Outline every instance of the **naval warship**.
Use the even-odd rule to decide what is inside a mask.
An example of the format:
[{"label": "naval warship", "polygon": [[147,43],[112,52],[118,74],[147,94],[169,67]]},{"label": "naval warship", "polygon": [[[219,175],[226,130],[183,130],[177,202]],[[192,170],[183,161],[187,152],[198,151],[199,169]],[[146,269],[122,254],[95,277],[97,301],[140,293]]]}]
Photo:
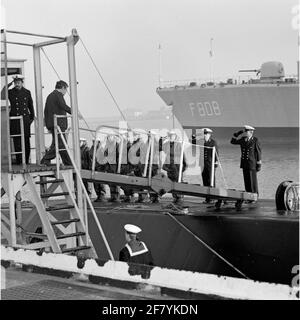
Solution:
[{"label": "naval warship", "polygon": [[243,123],[248,123],[258,129],[263,130],[271,135],[285,131],[297,135],[299,124],[299,76],[285,76],[284,65],[280,62],[270,61],[262,64],[260,69],[246,70],[240,70],[240,72],[255,72],[257,76],[253,78],[249,76],[244,80],[240,80],[245,77],[239,76],[237,80],[230,78],[224,81],[217,82],[211,81],[206,82],[194,81],[177,83],[167,82],[163,82],[157,89],[158,94],[168,106],[172,106],[173,113],[182,125],[184,129],[196,129],[202,127],[209,127],[217,130],[229,128],[239,128]]}]

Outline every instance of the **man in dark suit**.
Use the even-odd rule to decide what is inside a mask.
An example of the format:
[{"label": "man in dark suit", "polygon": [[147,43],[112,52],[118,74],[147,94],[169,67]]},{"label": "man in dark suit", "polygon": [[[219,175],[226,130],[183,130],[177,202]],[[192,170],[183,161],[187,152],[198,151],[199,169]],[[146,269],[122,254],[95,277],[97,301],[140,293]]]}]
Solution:
[{"label": "man in dark suit", "polygon": [[[34,119],[35,115],[33,106],[33,102],[30,91],[24,88],[23,83],[23,76],[15,76],[13,82],[7,84],[9,88],[14,82],[14,88],[9,90],[8,91],[8,98],[11,106],[10,113],[10,117],[17,116],[23,116],[24,131],[25,149],[25,160],[27,165],[29,163],[30,151],[30,127]],[[16,119],[10,121],[10,135],[21,135],[20,121]],[[16,136],[18,137],[13,137],[15,152],[21,152],[21,136]],[[16,164],[22,164],[22,154],[16,154]]]},{"label": "man in dark suit", "polygon": [[241,151],[241,159],[240,166],[243,170],[243,175],[244,179],[245,189],[248,192],[258,193],[257,172],[261,170],[261,147],[258,139],[255,137],[253,135],[255,128],[248,125],[245,125],[243,130],[233,134],[233,136],[231,140],[231,144],[240,145]]},{"label": "man in dark suit", "polygon": [[[64,96],[67,91],[68,86],[66,82],[61,80],[56,83],[55,90],[48,95],[44,111],[44,116],[46,128],[49,130],[52,135],[52,141],[51,145],[49,149],[46,153],[41,161],[41,164],[50,165],[52,159],[56,157],[55,147],[54,124],[54,115],[66,115],[67,113],[71,114],[71,108],[65,103]],[[58,118],[57,121],[58,126],[60,127],[62,132],[66,132],[68,125],[68,121],[66,117]],[[72,165],[70,158],[66,150],[62,150],[64,151],[59,151],[64,165]],[[65,149],[62,139],[60,134],[58,134],[58,141],[59,149]],[[64,133],[64,137],[66,141],[66,136]]]},{"label": "man in dark suit", "polygon": [[[204,128],[203,130],[204,136],[204,167],[202,173],[203,186],[211,186],[211,182],[212,168],[213,164],[215,169],[218,167],[218,147],[217,142],[213,139],[211,137],[213,132],[212,130],[208,128]],[[213,154],[213,147],[215,147],[215,155],[214,164],[211,162],[213,162],[212,158]],[[210,197],[208,196],[207,195],[205,202],[206,203],[210,203],[211,201]],[[214,169],[213,186],[214,188],[215,186],[215,171]]]}]

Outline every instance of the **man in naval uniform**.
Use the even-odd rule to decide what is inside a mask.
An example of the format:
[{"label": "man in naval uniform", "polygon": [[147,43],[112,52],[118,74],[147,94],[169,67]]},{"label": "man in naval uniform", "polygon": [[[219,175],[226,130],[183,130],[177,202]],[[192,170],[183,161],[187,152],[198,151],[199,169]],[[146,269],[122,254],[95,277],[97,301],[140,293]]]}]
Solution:
[{"label": "man in naval uniform", "polygon": [[[214,164],[215,170],[218,166],[218,147],[217,142],[213,139],[211,138],[213,131],[209,128],[205,128],[203,129],[204,137],[204,167],[202,173],[203,186],[211,186],[211,182],[212,166],[213,165],[212,161],[213,149],[211,148],[215,147],[215,155]],[[206,203],[210,203],[211,201],[210,197],[208,196],[207,195],[205,202]],[[213,185],[215,188],[215,171],[214,169]]]},{"label": "man in naval uniform", "polygon": [[[7,84],[9,88],[14,82],[14,88],[9,90],[8,91],[8,98],[10,102],[11,107],[10,112],[10,116],[23,116],[24,129],[25,151],[25,160],[27,165],[29,163],[30,151],[30,127],[34,119],[35,115],[33,106],[33,102],[30,91],[24,88],[23,83],[24,78],[20,76],[15,76],[13,82]],[[10,120],[10,135],[21,135],[20,121],[18,120]],[[21,144],[21,137],[19,136],[17,137],[13,137],[15,152],[21,152],[22,145]],[[22,154],[16,154],[16,164],[22,164]]]},{"label": "man in naval uniform", "polygon": [[[94,201],[95,202],[106,202],[106,192],[105,185],[97,182],[93,182],[94,189],[97,197]],[[101,142],[99,138],[96,139],[96,144],[94,138],[92,141],[92,145],[89,152],[90,160],[90,165],[89,169],[92,170],[92,166],[94,151],[94,146],[96,145],[96,149],[95,153],[97,156],[97,152],[100,148],[101,150],[101,154],[103,154],[104,156],[104,152],[102,149]],[[96,156],[95,161],[95,171],[104,172],[105,172],[105,165],[98,162]]]},{"label": "man in naval uniform", "polygon": [[233,136],[231,140],[231,144],[240,145],[241,151],[241,159],[240,166],[243,170],[243,173],[245,189],[248,192],[258,193],[257,172],[261,170],[261,147],[259,142],[257,138],[253,136],[255,128],[248,125],[245,125],[243,130],[233,134]]},{"label": "man in naval uniform", "polygon": [[[180,167],[180,160],[182,144],[181,142],[177,141],[177,135],[175,130],[170,130],[169,135],[169,139],[163,142],[162,149],[165,154],[166,154],[166,158],[162,167],[162,169],[166,171],[169,179],[174,182],[178,182]],[[184,196],[181,194],[177,194],[176,192],[172,192],[173,200],[174,203],[181,204]],[[186,165],[187,167],[185,155],[183,153],[183,157],[182,174],[186,169]]]},{"label": "man in naval uniform", "polygon": [[153,260],[151,252],[144,242],[140,241],[136,235],[142,231],[139,227],[131,224],[126,224],[124,227],[125,231],[125,235],[126,243],[125,247],[121,250],[119,256],[119,260],[124,262],[140,264],[149,265],[153,265]]},{"label": "man in naval uniform", "polygon": [[[89,170],[91,166],[90,152],[90,148],[88,147],[87,140],[84,138],[80,138],[80,145],[81,163],[81,168],[87,170]],[[91,192],[89,187],[89,183],[88,180],[83,179],[83,182],[86,190],[90,197]]]}]

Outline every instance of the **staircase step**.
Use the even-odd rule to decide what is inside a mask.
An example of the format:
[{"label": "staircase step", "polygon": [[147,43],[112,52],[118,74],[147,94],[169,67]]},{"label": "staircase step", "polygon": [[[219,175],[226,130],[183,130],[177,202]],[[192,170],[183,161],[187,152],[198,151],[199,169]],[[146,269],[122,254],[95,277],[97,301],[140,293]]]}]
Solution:
[{"label": "staircase step", "polygon": [[44,184],[57,183],[64,182],[64,180],[62,179],[55,179],[51,180],[47,180],[34,182],[37,184]]},{"label": "staircase step", "polygon": [[79,247],[70,248],[62,249],[62,253],[67,253],[79,251],[84,250],[90,249],[92,247],[90,246],[77,246]]},{"label": "staircase step", "polygon": [[63,239],[73,237],[82,236],[86,234],[85,232],[74,232],[76,233],[64,234],[60,235],[55,238],[59,239]]},{"label": "staircase step", "polygon": [[77,218],[73,218],[75,219],[69,219],[57,221],[52,221],[51,224],[53,225],[62,224],[75,222],[79,222],[81,220]]},{"label": "staircase step", "polygon": [[69,195],[69,192],[62,192],[58,193],[50,193],[52,194],[47,193],[41,194],[41,198],[46,198],[60,196]]},{"label": "staircase step", "polygon": [[26,235],[29,236],[41,239],[43,239],[47,238],[47,235],[46,234],[38,233],[30,232],[26,232]]},{"label": "staircase step", "polygon": [[46,211],[55,211],[68,209],[72,209],[75,207],[72,205],[64,205],[60,206],[50,207],[46,208]]}]

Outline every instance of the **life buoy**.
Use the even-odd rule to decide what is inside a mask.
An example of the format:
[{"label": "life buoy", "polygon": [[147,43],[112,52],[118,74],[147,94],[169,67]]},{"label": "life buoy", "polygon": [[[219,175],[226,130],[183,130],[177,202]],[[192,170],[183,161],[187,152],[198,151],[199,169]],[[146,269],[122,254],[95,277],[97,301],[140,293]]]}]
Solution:
[{"label": "life buoy", "polygon": [[276,203],[276,209],[279,210],[283,210],[292,211],[299,210],[299,185],[298,183],[294,183],[291,181],[283,181],[278,187],[276,191],[275,199]]}]

